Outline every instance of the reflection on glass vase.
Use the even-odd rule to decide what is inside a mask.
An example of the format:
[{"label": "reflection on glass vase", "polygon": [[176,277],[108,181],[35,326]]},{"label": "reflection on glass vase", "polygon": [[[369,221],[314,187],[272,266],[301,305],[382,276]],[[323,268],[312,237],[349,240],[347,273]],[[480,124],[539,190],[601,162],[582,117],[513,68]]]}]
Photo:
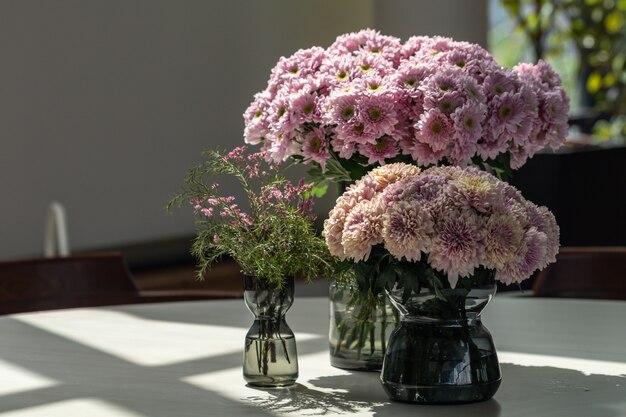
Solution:
[{"label": "reflection on glass vase", "polygon": [[389,335],[398,322],[398,315],[383,291],[374,296],[370,291],[367,297],[363,296],[355,283],[342,283],[335,281],[330,285],[330,322],[329,337],[331,365],[337,368],[366,371],[380,371]]},{"label": "reflection on glass vase", "polygon": [[267,283],[267,281],[258,277],[244,276],[244,299],[247,307],[255,316],[254,323],[247,333],[245,343],[243,372],[244,378],[250,385],[268,387],[276,387],[293,385],[298,376],[298,368],[296,343],[294,334],[285,321],[285,314],[292,304],[294,296],[294,277],[286,278],[282,288],[277,288]]},{"label": "reflection on glass vase", "polygon": [[451,289],[446,279],[425,285],[409,294],[396,287],[387,293],[401,312],[401,322],[390,338],[381,375],[382,386],[392,400],[421,403],[439,403],[443,404],[475,402],[489,399],[496,393],[501,381],[500,367],[491,335],[481,322],[480,314],[496,292],[496,287],[493,272],[484,270],[472,277],[460,279],[455,289]]}]

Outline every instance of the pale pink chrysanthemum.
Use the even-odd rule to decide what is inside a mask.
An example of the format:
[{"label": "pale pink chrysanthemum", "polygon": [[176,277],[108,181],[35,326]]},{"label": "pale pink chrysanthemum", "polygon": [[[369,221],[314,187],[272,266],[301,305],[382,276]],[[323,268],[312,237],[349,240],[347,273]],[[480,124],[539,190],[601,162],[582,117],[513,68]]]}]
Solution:
[{"label": "pale pink chrysanthemum", "polygon": [[434,152],[444,151],[448,146],[454,134],[454,128],[449,118],[444,113],[437,109],[433,109],[423,115],[416,127],[416,137],[419,142],[429,145],[430,149]]},{"label": "pale pink chrysanthemum", "polygon": [[504,69],[500,69],[491,72],[485,79],[483,85],[484,90],[488,97],[492,98],[493,97],[498,96],[504,93],[513,93],[518,89],[519,81],[515,73],[513,73]]},{"label": "pale pink chrysanthemum", "polygon": [[542,205],[539,209],[545,220],[545,227],[544,232],[547,237],[547,242],[544,266],[547,266],[547,264],[556,262],[556,256],[559,251],[560,230],[553,213]]},{"label": "pale pink chrysanthemum", "polygon": [[517,145],[513,145],[509,147],[510,159],[510,165],[512,169],[517,169],[524,165],[530,156],[530,145],[526,146],[527,147]]},{"label": "pale pink chrysanthemum", "polygon": [[397,143],[391,136],[385,135],[375,140],[375,143],[367,143],[359,145],[359,153],[368,158],[368,164],[372,165],[377,164],[384,165],[387,158],[392,158],[398,155],[399,151]]},{"label": "pale pink chrysanthemum", "polygon": [[370,75],[377,74],[382,76],[393,73],[394,69],[394,64],[377,54],[373,54],[365,52],[357,52],[354,57],[355,66],[361,73],[361,75]]},{"label": "pale pink chrysanthemum", "polygon": [[370,29],[365,29],[355,33],[351,33],[339,36],[333,44],[328,49],[329,53],[339,55],[364,53],[379,56],[383,59],[393,64],[397,64],[401,56],[402,45],[399,39],[394,37],[380,34],[380,32]]},{"label": "pale pink chrysanthemum", "polygon": [[324,48],[316,47],[305,49],[301,49],[296,52],[290,57],[281,57],[276,65],[272,70],[270,82],[286,83],[292,80],[296,80],[316,72],[319,68],[326,55]]},{"label": "pale pink chrysanthemum", "polygon": [[502,193],[501,189],[496,182],[492,180],[492,177],[485,175],[481,175],[477,169],[473,168],[468,168],[468,170],[449,183],[449,194],[451,198],[455,203],[465,205],[481,213],[491,213],[502,204]]},{"label": "pale pink chrysanthemum", "polygon": [[379,55],[397,67],[401,57],[401,53],[402,45],[400,39],[391,36],[383,35],[372,30],[365,33],[365,42],[362,49],[370,54]]},{"label": "pale pink chrysanthemum", "polygon": [[343,231],[345,220],[347,214],[344,209],[335,207],[331,212],[329,218],[324,221],[324,227],[322,235],[325,238],[327,246],[331,255],[338,257],[341,259],[345,259],[345,252],[341,240],[343,236]]},{"label": "pale pink chrysanthemum", "polygon": [[477,144],[477,152],[483,160],[494,159],[500,154],[509,150],[508,141],[510,138],[505,134],[492,131],[489,129],[484,129],[484,134]]},{"label": "pale pink chrysanthemum", "polygon": [[502,93],[501,95],[494,97],[490,104],[490,111],[494,116],[490,121],[489,128],[498,133],[507,135],[511,137],[517,134],[518,130],[523,129],[521,123],[525,117],[526,106],[523,97],[517,93]]},{"label": "pale pink chrysanthemum", "polygon": [[368,174],[376,183],[375,192],[381,192],[387,188],[388,186],[404,179],[414,177],[420,174],[420,168],[414,165],[402,163],[395,163],[391,164],[388,164],[384,166],[375,168]]},{"label": "pale pink chrysanthemum", "polygon": [[291,104],[288,96],[284,95],[278,95],[272,102],[268,111],[268,115],[269,127],[274,135],[292,136],[294,131],[298,124],[297,122],[293,117],[292,110],[290,106]]},{"label": "pale pink chrysanthemum", "polygon": [[[433,150],[430,144],[420,142],[417,140],[410,149],[410,153],[412,158],[421,166],[427,166],[431,165],[436,164],[444,157],[446,153],[446,149],[442,149],[437,151]],[[415,136],[418,136],[417,131]]]},{"label": "pale pink chrysanthemum", "polygon": [[338,36],[328,49],[329,53],[336,55],[350,54],[355,52],[362,48],[365,45],[367,29],[362,31],[345,34]]},{"label": "pale pink chrysanthemum", "polygon": [[330,85],[337,87],[345,86],[351,81],[361,76],[362,74],[357,68],[353,58],[351,55],[328,55],[327,57],[320,67],[320,72],[326,76]]},{"label": "pale pink chrysanthemum", "polygon": [[328,113],[327,122],[330,124],[339,124],[337,125],[353,123],[353,122],[358,116],[358,109],[357,105],[359,94],[351,90],[344,90],[337,92],[329,97],[329,102],[330,110]]},{"label": "pale pink chrysanthemum", "polygon": [[301,145],[292,137],[281,135],[274,138],[269,137],[267,142],[269,145],[269,150],[268,148],[269,155],[273,161],[277,163],[285,160],[293,155],[297,155],[301,154]]},{"label": "pale pink chrysanthemum", "polygon": [[420,52],[424,45],[425,45],[431,41],[431,38],[427,36],[412,36],[406,41],[402,47],[401,55],[404,59],[408,59],[415,55],[416,53]]},{"label": "pale pink chrysanthemum", "polygon": [[530,202],[525,202],[525,208],[529,227],[535,228],[540,232],[545,233],[547,238],[546,245],[546,257],[541,263],[541,268],[545,267],[548,264],[556,261],[555,257],[558,252],[559,246],[559,229],[554,216],[546,207],[540,207]]},{"label": "pale pink chrysanthemum", "polygon": [[331,140],[331,145],[333,150],[338,154],[340,158],[349,159],[353,156],[357,149],[357,143],[335,135]]},{"label": "pale pink chrysanthemum", "polygon": [[383,207],[376,199],[368,201],[363,201],[356,205],[347,215],[344,226],[342,241],[345,257],[356,262],[361,261],[366,261],[369,257],[371,250],[374,245],[382,243],[383,239],[381,234],[383,225]]},{"label": "pale pink chrysanthemum", "polygon": [[381,194],[381,202],[387,206],[403,201],[407,201],[416,204],[418,204],[430,210],[436,203],[439,198],[443,196],[444,190],[447,185],[448,180],[438,175],[431,174],[431,169],[424,171],[419,175],[408,176],[390,185]]},{"label": "pale pink chrysanthemum", "polygon": [[247,109],[244,114],[244,120],[245,124],[244,135],[245,142],[254,145],[260,143],[269,132],[269,124],[267,119],[270,102],[270,98],[266,92],[264,92],[255,94],[254,100]]},{"label": "pale pink chrysanthemum", "polygon": [[471,276],[480,263],[484,256],[483,234],[484,230],[479,217],[469,211],[458,212],[451,210],[441,215],[435,225],[435,232],[429,257],[430,266],[435,269],[446,273],[451,287],[455,288],[459,278]]},{"label": "pale pink chrysanthemum", "polygon": [[396,72],[396,74],[393,78],[396,88],[409,92],[410,96],[415,99],[423,94],[419,89],[420,86],[424,80],[435,72],[436,68],[432,64],[426,63],[417,63],[417,64],[405,61],[400,66]]},{"label": "pale pink chrysanthemum", "polygon": [[322,169],[322,172],[325,172],[326,166],[326,161],[330,158],[330,154],[328,147],[325,130],[321,128],[316,128],[306,134],[302,148],[302,153],[305,163],[312,160],[318,163]]},{"label": "pale pink chrysanthemum", "polygon": [[475,143],[457,135],[455,135],[452,142],[452,146],[447,157],[449,162],[461,167],[464,167],[470,164],[472,157],[476,154],[477,148]]},{"label": "pale pink chrysanthemum", "polygon": [[331,254],[342,259],[346,257],[342,243],[345,221],[347,216],[356,205],[364,201],[371,201],[377,194],[376,189],[377,183],[370,175],[366,175],[362,179],[351,185],[348,188],[337,200],[334,207],[329,214],[329,218],[325,220],[322,234],[326,241],[327,246]]},{"label": "pale pink chrysanthemum", "polygon": [[480,103],[473,103],[469,102],[461,107],[457,108],[451,116],[451,118],[454,124],[455,134],[461,138],[462,138],[463,142],[475,143],[482,135],[482,122],[484,121],[487,111],[487,107]]},{"label": "pale pink chrysanthemum", "polygon": [[524,231],[522,227],[515,217],[511,213],[503,212],[492,215],[488,218],[485,224],[485,259],[484,266],[490,269],[502,269],[508,264],[516,261],[522,242]]},{"label": "pale pink chrysanthemum", "polygon": [[358,112],[363,123],[366,131],[371,132],[373,136],[378,137],[392,134],[398,121],[393,96],[372,94],[362,96],[358,103]]},{"label": "pale pink chrysanthemum", "polygon": [[307,122],[316,122],[318,123],[322,121],[320,112],[319,99],[316,94],[303,89],[296,93],[291,95],[290,100],[290,108],[292,109],[293,117],[298,124],[301,124]]},{"label": "pale pink chrysanthemum", "polygon": [[504,283],[508,285],[512,283],[518,283],[530,277],[534,271],[541,267],[542,263],[545,258],[547,239],[545,233],[539,232],[536,228],[532,227],[524,233],[523,244],[518,253],[516,261],[505,265],[505,267],[496,271],[496,280]]},{"label": "pale pink chrysanthemum", "polygon": [[383,229],[382,233],[385,247],[389,252],[393,256],[399,260],[405,259],[410,262],[416,262],[420,260],[422,251],[429,252],[433,233],[434,235],[433,222],[429,212],[420,206],[406,201],[402,201],[388,209],[383,218]]}]

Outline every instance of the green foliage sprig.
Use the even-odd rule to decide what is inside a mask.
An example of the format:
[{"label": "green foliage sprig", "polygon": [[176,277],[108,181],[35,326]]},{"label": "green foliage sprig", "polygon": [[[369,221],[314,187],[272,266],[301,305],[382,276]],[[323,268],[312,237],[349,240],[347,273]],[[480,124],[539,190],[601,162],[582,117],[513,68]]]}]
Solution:
[{"label": "green foliage sprig", "polygon": [[[311,184],[306,184],[303,180],[294,185],[283,177],[276,165],[266,162],[262,153],[248,154],[246,147],[240,147],[225,155],[213,150],[204,151],[205,160],[190,170],[181,191],[168,202],[167,209],[171,212],[174,207],[189,203],[193,206],[196,218],[197,234],[192,247],[192,252],[199,262],[198,276],[201,280],[205,272],[216,261],[225,256],[230,256],[239,264],[245,274],[265,279],[271,284],[281,288],[287,276],[304,276],[308,281],[318,276],[329,276],[333,274],[335,262],[329,253],[324,240],[317,236],[312,224],[314,217],[312,210]],[[250,211],[243,211],[232,196],[222,196],[216,178],[224,175],[236,178],[244,190]]]}]

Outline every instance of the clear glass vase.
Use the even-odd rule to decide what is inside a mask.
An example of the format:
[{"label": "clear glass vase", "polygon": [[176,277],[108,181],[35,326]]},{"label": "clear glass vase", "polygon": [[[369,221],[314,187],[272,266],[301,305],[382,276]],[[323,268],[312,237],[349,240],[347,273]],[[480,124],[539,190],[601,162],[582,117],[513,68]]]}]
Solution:
[{"label": "clear glass vase", "polygon": [[370,293],[368,297],[363,297],[355,284],[345,284],[334,281],[330,287],[330,315],[329,338],[331,365],[338,368],[353,370],[370,371],[380,371],[388,340],[390,334],[398,322],[398,314],[389,301],[385,293],[381,292],[375,296]]},{"label": "clear glass vase", "polygon": [[255,317],[254,322],[246,335],[244,355],[243,374],[245,379],[250,385],[266,387],[273,387],[288,386],[294,384],[298,376],[298,368],[296,342],[294,334],[285,321],[285,314],[292,305],[294,297],[294,282],[293,277],[287,278],[282,288],[277,288],[261,278],[244,275],[244,296],[245,304]]},{"label": "clear glass vase", "polygon": [[401,322],[390,338],[381,375],[382,384],[391,400],[420,403],[443,404],[477,402],[489,399],[496,393],[501,381],[501,372],[494,344],[491,335],[481,322],[480,314],[495,294],[496,286],[493,274],[489,273],[479,278],[464,278],[465,287],[458,285],[455,290],[446,285],[422,285],[418,291],[407,294],[401,289],[396,287],[387,293],[401,313]]}]

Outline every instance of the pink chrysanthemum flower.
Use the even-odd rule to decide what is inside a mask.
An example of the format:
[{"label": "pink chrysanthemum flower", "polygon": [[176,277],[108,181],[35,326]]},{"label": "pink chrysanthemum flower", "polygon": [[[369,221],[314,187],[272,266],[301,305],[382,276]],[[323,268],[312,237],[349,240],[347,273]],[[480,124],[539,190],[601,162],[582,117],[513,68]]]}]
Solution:
[{"label": "pink chrysanthemum flower", "polygon": [[449,183],[450,198],[457,204],[469,207],[481,213],[491,213],[501,206],[502,196],[501,188],[497,184],[490,176],[484,175],[480,175],[479,171],[469,168],[468,170]]},{"label": "pink chrysanthemum flower", "polygon": [[285,160],[291,156],[295,154],[300,154],[301,147],[299,143],[295,141],[293,137],[291,137],[280,135],[280,136],[271,141],[266,142],[270,144],[269,153],[272,160],[277,163]]},{"label": "pink chrysanthemum flower", "polygon": [[341,125],[353,123],[357,119],[358,113],[358,108],[357,106],[359,95],[350,90],[344,90],[330,97],[330,110],[328,122],[334,124]]},{"label": "pink chrysanthemum flower", "polygon": [[534,271],[540,267],[545,258],[547,237],[545,233],[539,232],[536,228],[532,227],[524,233],[523,244],[516,261],[505,265],[505,267],[496,271],[496,280],[500,281],[508,285],[512,283],[518,283],[530,277]]},{"label": "pink chrysanthemum flower", "polygon": [[[430,144],[419,142],[417,139],[410,149],[410,153],[413,159],[421,166],[427,166],[432,165],[437,163],[444,157],[446,153],[446,149],[442,149],[438,151],[433,150]],[[417,132],[416,131],[416,136],[421,138]]]},{"label": "pink chrysanthemum flower", "polygon": [[322,169],[322,172],[325,172],[326,166],[326,162],[330,157],[325,131],[321,128],[315,128],[305,136],[305,139],[302,148],[305,163],[312,160],[318,163]]},{"label": "pink chrysanthemum flower", "polygon": [[383,225],[383,206],[377,200],[365,201],[358,203],[347,216],[344,227],[342,239],[345,257],[354,261],[366,261],[369,257],[371,250],[374,245],[382,243],[383,239],[381,234]]},{"label": "pink chrysanthemum flower", "polygon": [[368,94],[363,96],[359,101],[358,108],[360,119],[364,124],[364,129],[376,137],[392,134],[398,121],[395,109],[395,103],[393,100],[393,96]]},{"label": "pink chrysanthemum flower", "polygon": [[518,84],[519,82],[515,74],[508,72],[504,69],[500,69],[491,73],[485,78],[483,86],[484,90],[489,97],[493,97],[498,96],[504,93],[514,93],[518,88]]},{"label": "pink chrysanthemum flower", "polygon": [[443,151],[447,148],[454,134],[454,128],[449,118],[444,113],[437,109],[433,109],[423,115],[422,119],[416,124],[416,137],[419,142],[429,145],[429,146],[433,152]]},{"label": "pink chrysanthemum flower", "polygon": [[329,217],[324,223],[324,229],[322,233],[326,240],[327,245],[331,254],[342,259],[346,257],[342,243],[344,226],[348,213],[358,204],[364,201],[371,201],[377,194],[376,189],[378,185],[377,181],[368,174],[356,183],[350,185],[343,195],[338,198],[334,208],[329,212]]},{"label": "pink chrysanthemum flower", "polygon": [[293,136],[293,132],[298,122],[294,120],[290,106],[289,96],[281,95],[274,99],[268,111],[268,117],[270,129],[272,129],[275,135],[289,136]]},{"label": "pink chrysanthemum flower", "polygon": [[427,36],[413,36],[406,41],[402,47],[401,54],[404,59],[408,59],[412,57],[422,50],[423,46],[431,42],[431,38]]},{"label": "pink chrysanthemum flower", "polygon": [[340,158],[349,159],[353,156],[357,149],[357,143],[338,136],[336,136],[331,139],[331,145],[333,150],[338,154]]},{"label": "pink chrysanthemum flower", "polygon": [[471,276],[480,263],[484,256],[483,235],[484,231],[482,223],[479,217],[469,211],[450,211],[440,216],[435,226],[435,233],[429,257],[430,266],[435,269],[446,273],[451,287],[455,288],[459,278]]},{"label": "pink chrysanthemum flower", "polygon": [[445,186],[447,185],[447,180],[441,176],[430,174],[432,168],[419,175],[406,176],[400,180],[395,182],[385,189],[381,196],[381,202],[387,206],[403,201],[406,201],[426,207],[430,210],[434,207],[443,195]]},{"label": "pink chrysanthemum flower", "polygon": [[456,109],[451,118],[454,124],[455,133],[458,137],[462,138],[463,142],[474,143],[482,136],[482,123],[486,115],[487,109],[485,105],[478,103],[467,103],[464,105]]},{"label": "pink chrysanthemum flower", "polygon": [[267,118],[268,111],[270,103],[270,99],[268,94],[264,92],[260,93],[257,93],[254,100],[247,109],[244,114],[245,127],[244,134],[245,142],[254,145],[260,143],[269,132],[269,124]]},{"label": "pink chrysanthemum flower", "polygon": [[405,259],[410,262],[416,262],[420,260],[422,251],[427,252],[430,250],[431,241],[434,233],[434,225],[429,212],[420,206],[403,201],[391,207],[385,214],[383,221],[383,229],[382,233],[386,249],[396,258],[400,260]]},{"label": "pink chrysanthemum flower", "polygon": [[301,49],[288,58],[281,57],[272,71],[270,82],[287,82],[315,73],[319,68],[323,60],[326,55],[326,51],[322,48],[318,47],[314,47],[307,49]]},{"label": "pink chrysanthemum flower", "polygon": [[485,253],[486,257],[484,266],[490,269],[496,269],[501,270],[508,264],[515,262],[517,260],[518,252],[521,246],[524,233],[523,228],[513,215],[509,213],[503,212],[489,217],[485,224]]},{"label": "pink chrysanthemum flower", "polygon": [[322,64],[319,71],[326,76],[330,84],[339,87],[344,86],[353,80],[363,75],[362,72],[358,70],[354,58],[350,55],[328,55],[326,59]]},{"label": "pink chrysanthemum flower", "polygon": [[368,158],[368,165],[377,164],[384,165],[387,158],[392,158],[398,155],[399,150],[396,140],[390,136],[384,135],[375,140],[375,143],[367,143],[359,145],[359,153]]},{"label": "pink chrysanthemum flower", "polygon": [[375,192],[379,193],[386,189],[388,186],[404,179],[417,176],[421,171],[419,167],[412,165],[401,163],[394,163],[373,169],[368,175],[376,182]]},{"label": "pink chrysanthemum flower", "polygon": [[320,122],[322,121],[319,103],[319,99],[316,94],[310,92],[304,89],[290,96],[290,107],[293,113],[292,117],[299,125],[306,122]]},{"label": "pink chrysanthemum flower", "polygon": [[394,73],[394,64],[381,56],[380,55],[363,52],[358,52],[354,57],[355,66],[362,76],[380,75],[383,76]]}]

